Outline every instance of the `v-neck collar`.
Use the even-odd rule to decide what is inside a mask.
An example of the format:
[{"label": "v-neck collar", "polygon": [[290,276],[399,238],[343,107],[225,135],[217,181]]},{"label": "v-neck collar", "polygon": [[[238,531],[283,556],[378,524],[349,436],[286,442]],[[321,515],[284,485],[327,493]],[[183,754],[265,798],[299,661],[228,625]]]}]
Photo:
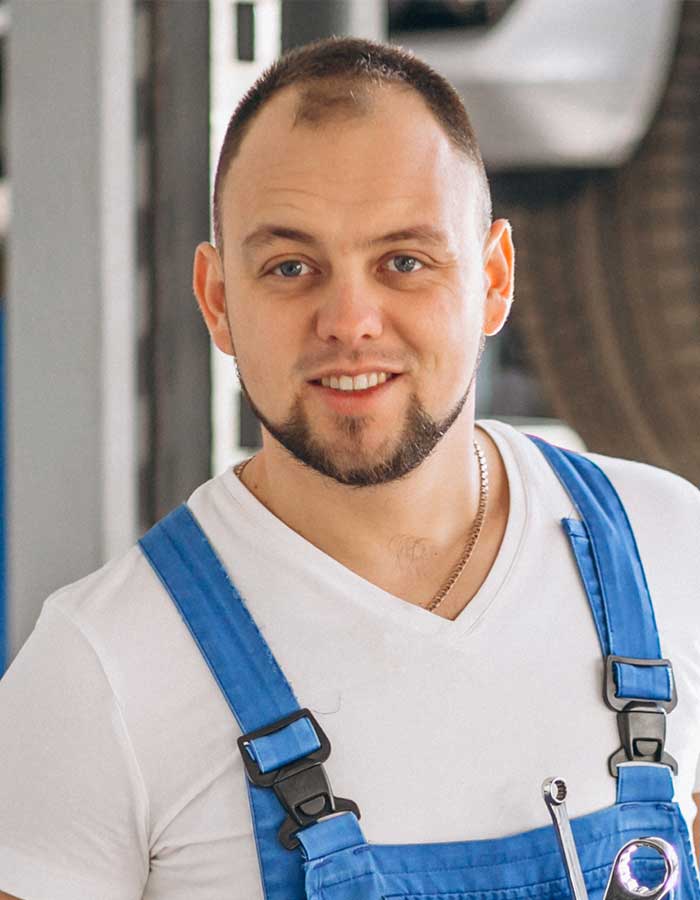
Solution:
[{"label": "v-neck collar", "polygon": [[507,523],[498,553],[485,579],[476,594],[454,620],[446,619],[408,602],[373,584],[327,554],[288,526],[263,505],[245,486],[230,467],[221,477],[237,504],[243,509],[248,527],[253,529],[258,537],[274,543],[276,551],[294,567],[308,567],[318,575],[319,581],[340,582],[353,602],[367,608],[375,615],[393,620],[394,626],[409,628],[423,633],[457,637],[474,628],[493,602],[507,580],[518,558],[526,530],[528,511],[527,488],[522,473],[522,465],[517,448],[518,441],[526,439],[509,426],[499,422],[487,420],[476,423],[493,439],[501,455],[508,480],[510,505]]}]

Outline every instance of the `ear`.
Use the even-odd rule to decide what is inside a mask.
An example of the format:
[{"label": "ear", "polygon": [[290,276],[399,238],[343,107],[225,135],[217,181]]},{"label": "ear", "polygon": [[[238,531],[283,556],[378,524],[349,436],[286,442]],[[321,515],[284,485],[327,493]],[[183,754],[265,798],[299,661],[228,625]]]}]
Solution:
[{"label": "ear", "polygon": [[210,243],[202,242],[196,247],[193,268],[193,289],[206,324],[212,339],[218,349],[228,355],[234,356],[235,352],[226,313],[226,303],[222,263],[218,252]]},{"label": "ear", "polygon": [[510,223],[503,218],[493,222],[484,244],[484,271],[486,283],[486,294],[484,316],[484,334],[489,335],[497,334],[506,322],[513,299],[514,277],[514,248],[512,240]]}]

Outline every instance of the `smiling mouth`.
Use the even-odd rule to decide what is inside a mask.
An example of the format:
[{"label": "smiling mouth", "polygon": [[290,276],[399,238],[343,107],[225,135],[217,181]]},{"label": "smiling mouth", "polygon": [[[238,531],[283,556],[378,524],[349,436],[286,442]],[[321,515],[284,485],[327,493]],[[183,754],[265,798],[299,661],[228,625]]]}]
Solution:
[{"label": "smiling mouth", "polygon": [[326,377],[314,380],[310,383],[338,394],[366,393],[379,388],[399,376],[393,373],[379,372],[373,372],[354,376],[344,375]]}]

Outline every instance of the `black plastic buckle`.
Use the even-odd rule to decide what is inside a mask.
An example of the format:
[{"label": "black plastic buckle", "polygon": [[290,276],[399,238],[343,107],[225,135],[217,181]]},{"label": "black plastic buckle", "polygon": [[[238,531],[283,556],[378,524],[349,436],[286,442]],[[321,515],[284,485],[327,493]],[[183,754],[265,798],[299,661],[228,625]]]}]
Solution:
[{"label": "black plastic buckle", "polygon": [[[334,796],[323,763],[329,758],[331,747],[330,742],[313,715],[308,709],[302,709],[261,729],[243,735],[237,740],[249,781],[260,787],[272,788],[288,815],[278,833],[278,838],[286,849],[294,849],[300,845],[295,832],[328,816],[341,812],[351,811],[360,819],[360,810],[353,801]],[[320,747],[309,754],[278,769],[263,773],[248,751],[247,746],[252,740],[277,732],[303,717],[310,721],[319,740]]]},{"label": "black plastic buckle", "polygon": [[[677,705],[677,691],[671,663],[666,659],[657,660],[639,659],[609,655],[606,659],[603,697],[608,707],[616,711],[622,746],[608,758],[609,770],[613,777],[618,777],[618,766],[626,762],[667,764],[676,775],[678,771],[677,761],[664,749],[666,733],[666,715]],[[671,699],[658,701],[645,698],[621,698],[617,696],[613,667],[615,662],[643,666],[666,666],[671,672]]]}]

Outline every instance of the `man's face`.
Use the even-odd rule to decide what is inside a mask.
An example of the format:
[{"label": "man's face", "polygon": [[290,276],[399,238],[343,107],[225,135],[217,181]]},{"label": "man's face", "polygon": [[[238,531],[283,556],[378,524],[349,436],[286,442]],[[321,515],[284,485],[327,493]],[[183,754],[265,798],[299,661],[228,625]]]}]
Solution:
[{"label": "man's face", "polygon": [[299,459],[340,482],[362,486],[395,480],[418,466],[458,417],[472,386],[483,339],[483,320],[486,286],[479,218],[479,183],[473,167],[456,152],[418,94],[397,86],[374,91],[370,112],[354,119],[332,117],[319,125],[293,124],[299,98],[295,88],[283,90],[260,111],[227,175],[222,198],[226,311],[241,382],[265,430]]}]

